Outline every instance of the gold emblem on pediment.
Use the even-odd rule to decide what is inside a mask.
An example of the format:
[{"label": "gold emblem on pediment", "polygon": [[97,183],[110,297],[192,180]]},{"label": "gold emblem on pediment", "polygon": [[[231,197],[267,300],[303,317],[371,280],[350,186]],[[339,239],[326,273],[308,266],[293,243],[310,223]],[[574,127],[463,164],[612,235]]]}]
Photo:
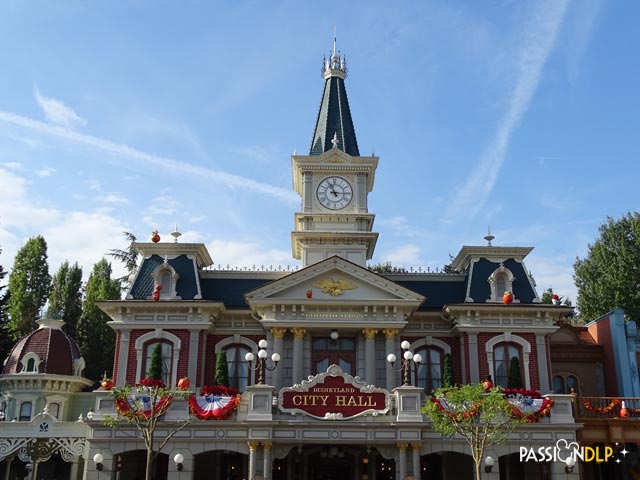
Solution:
[{"label": "gold emblem on pediment", "polygon": [[335,281],[331,278],[327,278],[313,285],[313,287],[321,289],[323,293],[327,293],[333,296],[338,296],[342,295],[344,290],[352,290],[358,287],[347,280],[342,280]]}]

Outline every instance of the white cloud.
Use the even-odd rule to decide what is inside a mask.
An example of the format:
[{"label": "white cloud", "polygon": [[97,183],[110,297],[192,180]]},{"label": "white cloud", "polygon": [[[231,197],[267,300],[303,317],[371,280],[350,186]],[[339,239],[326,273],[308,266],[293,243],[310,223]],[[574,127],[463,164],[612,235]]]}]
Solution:
[{"label": "white cloud", "polygon": [[523,29],[523,47],[520,51],[515,63],[514,69],[517,73],[517,80],[508,99],[508,107],[498,126],[496,134],[481,157],[478,164],[464,184],[458,189],[450,207],[446,210],[444,218],[473,217],[482,209],[497,180],[498,175],[506,156],[511,137],[518,127],[538,87],[543,67],[554,48],[557,35],[563,20],[568,2],[567,0],[547,0],[549,1],[536,3],[537,8],[530,16],[529,23]]},{"label": "white cloud", "polygon": [[413,244],[405,244],[407,245],[402,245],[395,249],[382,255],[382,262],[390,262],[393,266],[414,267],[422,264],[423,262],[420,257],[421,251],[420,246]]},{"label": "white cloud", "polygon": [[35,88],[34,94],[39,105],[42,109],[48,121],[55,124],[67,127],[85,126],[87,123],[86,119],[79,116],[69,107],[62,102],[56,99],[46,97],[40,94],[39,90]]},{"label": "white cloud", "polygon": [[117,204],[125,204],[129,203],[129,199],[124,196],[116,194],[110,194],[100,197],[100,200],[106,203]]},{"label": "white cloud", "polygon": [[172,215],[176,213],[177,209],[180,205],[180,203],[172,197],[168,195],[159,195],[153,199],[151,204],[147,208],[148,213],[152,215]]},{"label": "white cloud", "polygon": [[23,165],[21,163],[17,162],[6,162],[2,164],[5,166],[5,167],[15,171],[19,171],[24,169]]},{"label": "white cloud", "polygon": [[40,169],[35,171],[36,175],[42,177],[48,177],[54,174],[56,171],[55,169],[50,167],[45,167],[47,168]]},{"label": "white cloud", "polygon": [[527,258],[527,267],[534,276],[537,285],[537,289],[540,295],[549,288],[553,288],[554,292],[564,297],[568,297],[574,306],[576,304],[577,294],[577,290],[573,280],[573,263],[574,259],[567,256],[549,257],[543,257],[533,254]]},{"label": "white cloud", "polygon": [[96,137],[80,133],[58,125],[52,125],[19,115],[4,111],[0,111],[0,120],[15,125],[45,134],[56,136],[79,144],[86,145],[120,156],[128,158],[166,171],[173,175],[183,175],[202,180],[206,180],[212,184],[221,184],[233,189],[242,189],[268,195],[290,205],[295,205],[299,203],[299,197],[288,188],[277,187],[247,178],[221,171],[212,170],[201,166],[175,160],[171,158],[150,154],[126,145],[116,143]]},{"label": "white cloud", "polygon": [[298,263],[292,259],[290,250],[266,249],[258,242],[250,242],[219,240],[214,240],[207,245],[210,254],[216,267],[219,265],[225,268],[243,268],[243,267],[260,269],[262,267],[268,268],[271,266],[276,267],[289,265],[298,266]]}]

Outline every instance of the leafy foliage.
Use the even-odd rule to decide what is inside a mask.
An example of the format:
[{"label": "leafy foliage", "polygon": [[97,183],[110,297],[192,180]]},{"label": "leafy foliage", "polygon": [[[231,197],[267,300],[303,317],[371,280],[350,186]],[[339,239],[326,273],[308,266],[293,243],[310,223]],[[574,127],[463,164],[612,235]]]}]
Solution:
[{"label": "leafy foliage", "polygon": [[147,373],[147,378],[152,379],[158,380],[162,380],[162,342],[157,342],[153,347],[150,362],[149,369]]},{"label": "leafy foliage", "polygon": [[510,359],[509,374],[507,384],[508,388],[513,389],[518,389],[522,388],[522,382],[520,366],[519,358],[514,356]]},{"label": "leafy foliage", "polygon": [[73,338],[77,338],[77,324],[82,314],[82,270],[76,261],[71,267],[68,261],[64,261],[52,279],[52,289],[49,298],[46,316],[50,318],[55,318],[63,320],[65,322],[63,330]]},{"label": "leafy foliage", "polygon": [[508,439],[509,435],[520,421],[512,419],[511,408],[499,388],[493,388],[486,393],[482,384],[475,384],[437,389],[432,400],[428,402],[424,409],[431,419],[435,430],[445,436],[460,435],[468,444],[475,464],[476,480],[480,479],[481,466],[484,459],[485,450],[494,445],[503,443]]},{"label": "leafy foliage", "polygon": [[107,300],[115,300],[120,298],[120,281],[111,278],[111,266],[104,258],[95,264],[86,286],[85,298],[83,304],[83,313],[78,323],[77,334],[77,342],[86,362],[85,376],[90,379],[98,381],[103,371],[111,371],[113,363],[115,344],[115,333],[107,324],[110,318],[96,306],[96,302]]},{"label": "leafy foliage", "polygon": [[129,244],[126,250],[120,249],[111,249],[108,254],[110,256],[124,264],[127,271],[128,275],[118,279],[124,287],[128,286],[129,277],[135,272],[137,265],[137,261],[139,253],[135,243],[137,239],[133,233],[129,232],[122,232]]},{"label": "leafy foliage", "polygon": [[[8,333],[8,319],[6,313],[6,307],[8,300],[8,291],[3,292],[7,286],[0,284],[0,362],[3,362],[8,355],[12,346],[12,342]],[[0,264],[0,283],[4,279],[7,273]],[[0,254],[2,251],[0,248]]]},{"label": "leafy foliage", "polygon": [[220,351],[217,355],[216,360],[215,379],[215,384],[217,385],[229,387],[228,362],[227,364],[226,352]]},{"label": "leafy foliage", "polygon": [[11,337],[14,342],[37,328],[36,321],[42,308],[45,304],[51,289],[51,278],[47,261],[47,245],[45,240],[41,235],[29,239],[16,255],[13,267],[9,277],[8,289],[10,293],[7,309],[10,317],[8,328]]},{"label": "leafy foliage", "polygon": [[608,217],[606,222],[599,227],[600,236],[589,248],[586,258],[577,258],[574,264],[574,278],[578,291],[577,306],[583,318],[591,320],[603,315],[616,308],[622,308],[635,322],[640,322],[640,212],[630,212],[618,220]]},{"label": "leafy foliage", "polygon": [[[190,392],[172,388],[168,388],[160,381],[152,379],[143,379],[140,383],[134,386],[128,385],[112,388],[110,392],[120,416],[128,423],[132,425],[140,432],[145,444],[147,455],[146,459],[145,480],[151,480],[152,467],[160,451],[173,437],[177,433],[190,423],[190,417],[176,422],[162,422],[162,417],[169,409],[176,398],[185,398],[189,396]],[[159,441],[158,446],[154,437],[157,428],[161,423],[169,432]],[[113,428],[118,428],[121,422],[119,418],[105,418],[104,423]]]},{"label": "leafy foliage", "polygon": [[443,366],[442,387],[446,388],[447,387],[451,387],[455,385],[455,377],[453,365],[452,356],[450,353],[445,353],[443,360]]},{"label": "leafy foliage", "polygon": [[406,273],[407,271],[405,268],[401,267],[392,266],[391,262],[382,262],[372,265],[368,265],[367,268],[372,271],[379,274],[400,273]]}]

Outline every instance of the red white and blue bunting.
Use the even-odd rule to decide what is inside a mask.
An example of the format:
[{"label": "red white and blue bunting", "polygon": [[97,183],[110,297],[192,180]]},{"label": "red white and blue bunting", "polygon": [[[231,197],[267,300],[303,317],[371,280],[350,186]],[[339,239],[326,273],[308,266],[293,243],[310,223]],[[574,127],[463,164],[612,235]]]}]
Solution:
[{"label": "red white and blue bunting", "polygon": [[209,394],[199,396],[193,395],[188,398],[190,408],[193,415],[202,420],[223,420],[230,417],[236,409],[241,399],[241,395],[231,396],[224,396]]}]

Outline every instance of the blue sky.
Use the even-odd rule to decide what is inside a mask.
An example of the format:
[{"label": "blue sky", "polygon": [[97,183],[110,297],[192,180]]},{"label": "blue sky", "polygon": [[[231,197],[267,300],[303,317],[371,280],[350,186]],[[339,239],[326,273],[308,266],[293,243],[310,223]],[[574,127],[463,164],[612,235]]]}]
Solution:
[{"label": "blue sky", "polygon": [[541,291],[549,286],[576,301],[572,264],[595,238],[606,216],[618,217],[638,207],[638,136],[640,58],[638,54],[640,6],[634,2],[574,1],[385,1],[89,2],[21,2],[0,2],[0,248],[0,264],[9,269],[16,251],[30,236],[41,234],[48,240],[51,271],[65,259],[81,262],[86,273],[112,247],[125,247],[122,231],[131,231],[144,241],[155,228],[166,238],[177,223],[185,241],[206,243],[217,265],[297,265],[291,256],[290,233],[300,201],[292,189],[290,154],[308,152],[323,85],[320,73],[322,57],[331,50],[334,25],[349,66],[347,88],[361,154],[381,157],[369,206],[380,236],[374,259],[405,266],[440,268],[464,245],[482,245],[489,225],[496,245],[535,246],[527,261]]}]

